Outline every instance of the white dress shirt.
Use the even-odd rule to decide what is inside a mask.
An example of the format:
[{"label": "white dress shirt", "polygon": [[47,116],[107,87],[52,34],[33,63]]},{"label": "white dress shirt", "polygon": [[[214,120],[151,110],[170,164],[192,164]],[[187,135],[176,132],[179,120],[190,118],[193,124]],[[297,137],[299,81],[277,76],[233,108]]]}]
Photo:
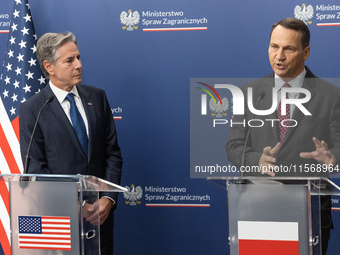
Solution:
[{"label": "white dress shirt", "polygon": [[68,92],[57,87],[53,85],[50,80],[50,82],[49,83],[52,91],[57,99],[61,105],[63,109],[71,124],[73,125],[71,120],[70,113],[70,104],[66,97],[68,93],[73,93],[76,105],[84,121],[86,129],[87,135],[88,137],[89,135],[88,126],[88,122],[83,105],[81,99],[77,90],[76,85],[72,88],[71,92]]}]

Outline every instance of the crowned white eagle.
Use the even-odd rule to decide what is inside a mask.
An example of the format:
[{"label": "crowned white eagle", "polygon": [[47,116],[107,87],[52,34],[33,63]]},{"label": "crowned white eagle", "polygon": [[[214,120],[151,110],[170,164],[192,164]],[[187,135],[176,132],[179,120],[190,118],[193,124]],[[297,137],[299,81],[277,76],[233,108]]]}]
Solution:
[{"label": "crowned white eagle", "polygon": [[307,23],[310,24],[313,22],[308,20],[313,17],[314,11],[312,5],[308,5],[306,8],[306,4],[302,4],[302,7],[297,5],[294,10],[294,12],[295,18],[300,20],[307,24]]},{"label": "crowned white eagle", "polygon": [[124,25],[126,25],[121,28],[128,30],[126,31],[133,31],[133,29],[138,29],[138,26],[134,26],[139,23],[140,17],[140,16],[137,10],[132,13],[131,9],[129,9],[128,12],[123,11],[120,16],[121,23]]},{"label": "crowned white eagle", "polygon": [[138,200],[142,198],[143,191],[141,187],[139,186],[135,187],[134,185],[131,185],[131,190],[130,187],[126,186],[124,187],[128,189],[129,190],[123,193],[125,199],[129,201],[124,202],[127,204],[129,204],[132,206],[136,206],[134,205],[142,203],[139,201]]},{"label": "crowned white eagle", "polygon": [[227,113],[225,113],[228,109],[229,105],[229,102],[227,98],[225,97],[221,100],[222,102],[222,106],[219,100],[218,99],[215,104],[215,100],[212,98],[210,99],[209,104],[210,110],[214,112],[210,115],[215,116],[215,114],[217,118],[221,118],[223,114],[224,117],[225,115],[226,117]]}]

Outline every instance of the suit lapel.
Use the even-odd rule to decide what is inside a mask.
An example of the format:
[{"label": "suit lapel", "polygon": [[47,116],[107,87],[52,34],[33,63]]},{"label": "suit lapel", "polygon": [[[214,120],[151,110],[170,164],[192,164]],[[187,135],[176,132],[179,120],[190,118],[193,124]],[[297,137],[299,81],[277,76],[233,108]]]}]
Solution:
[{"label": "suit lapel", "polygon": [[89,134],[88,153],[88,159],[90,159],[92,155],[95,137],[96,129],[96,117],[94,109],[95,106],[90,93],[82,86],[77,84],[77,88],[82,101],[82,102],[87,118],[89,130]]},{"label": "suit lapel", "polygon": [[[304,88],[311,92],[311,99],[307,102],[302,105],[307,109],[308,109],[309,105],[315,94],[313,87],[314,87],[315,83],[315,78],[316,78],[308,68],[307,67],[307,71],[302,88]],[[294,120],[298,123],[299,123],[304,115],[301,110],[296,107],[295,108],[292,118]],[[297,129],[294,127],[289,127],[285,136],[283,143],[284,144],[295,131]],[[300,93],[299,98],[303,98],[306,96]]]},{"label": "suit lapel", "polygon": [[[85,158],[87,157],[86,156],[82,148],[75,131],[72,125],[66,115],[58,100],[55,98],[49,105],[46,109],[49,113],[50,114],[52,119],[53,119],[59,124],[61,128],[73,143],[78,150],[83,156]],[[54,94],[50,88],[48,84],[45,89],[45,92],[46,98]]]},{"label": "suit lapel", "polygon": [[[270,75],[270,78],[268,77],[265,78],[264,85],[265,97],[263,98],[264,104],[264,109],[269,109],[272,107],[273,99],[273,92],[272,90],[274,86],[274,82],[273,75]],[[271,129],[275,139],[278,141],[280,141],[278,125],[277,121],[273,121],[273,126]],[[276,110],[274,112],[267,116],[265,116],[267,120],[268,119],[277,119],[277,115]]]}]

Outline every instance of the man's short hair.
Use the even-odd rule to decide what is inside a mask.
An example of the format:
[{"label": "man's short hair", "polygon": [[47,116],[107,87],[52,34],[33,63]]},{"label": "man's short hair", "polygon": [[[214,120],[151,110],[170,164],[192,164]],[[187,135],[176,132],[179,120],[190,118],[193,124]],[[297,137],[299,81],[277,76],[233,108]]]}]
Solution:
[{"label": "man's short hair", "polygon": [[302,47],[305,48],[308,46],[309,46],[310,38],[310,31],[308,27],[303,21],[293,18],[291,18],[289,17],[278,22],[273,25],[272,26],[272,27],[270,35],[271,36],[274,29],[279,25],[285,28],[290,29],[297,31],[300,31],[302,35],[301,38]]},{"label": "man's short hair", "polygon": [[40,37],[37,43],[37,57],[42,71],[47,78],[49,78],[49,73],[45,70],[44,65],[44,61],[47,61],[56,66],[56,63],[59,56],[58,48],[69,42],[73,42],[76,46],[77,44],[77,40],[75,36],[70,32],[66,33],[47,33]]}]

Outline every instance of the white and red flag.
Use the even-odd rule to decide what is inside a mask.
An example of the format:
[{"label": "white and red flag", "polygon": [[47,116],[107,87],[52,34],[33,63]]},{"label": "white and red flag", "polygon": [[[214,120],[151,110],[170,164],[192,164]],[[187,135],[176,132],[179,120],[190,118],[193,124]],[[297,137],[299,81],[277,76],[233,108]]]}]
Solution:
[{"label": "white and red flag", "polygon": [[299,255],[298,222],[277,222],[255,221],[238,221],[238,233],[239,251],[239,255],[288,255]]}]

